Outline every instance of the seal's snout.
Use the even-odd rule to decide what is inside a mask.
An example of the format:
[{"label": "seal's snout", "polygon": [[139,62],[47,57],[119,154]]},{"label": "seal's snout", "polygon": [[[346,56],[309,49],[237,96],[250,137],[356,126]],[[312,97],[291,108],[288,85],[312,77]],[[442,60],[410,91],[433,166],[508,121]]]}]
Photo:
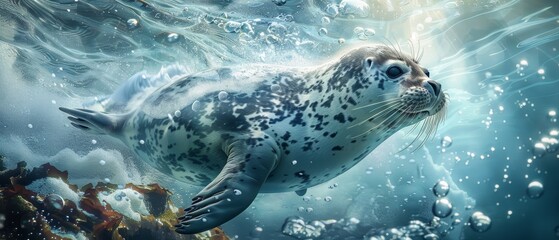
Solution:
[{"label": "seal's snout", "polygon": [[428,80],[423,82],[422,86],[430,92],[434,97],[438,97],[441,91],[441,84],[432,80]]}]

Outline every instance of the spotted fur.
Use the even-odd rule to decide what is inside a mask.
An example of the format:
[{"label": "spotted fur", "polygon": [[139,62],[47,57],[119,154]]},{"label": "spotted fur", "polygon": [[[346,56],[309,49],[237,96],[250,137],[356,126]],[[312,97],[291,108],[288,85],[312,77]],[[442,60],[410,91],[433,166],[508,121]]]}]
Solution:
[{"label": "spotted fur", "polygon": [[[416,122],[430,114],[424,112],[412,115],[396,122],[390,121],[380,124],[386,118],[398,119],[401,114],[381,116],[368,119],[375,114],[367,111],[352,110],[361,106],[397,97],[409,89],[424,89],[421,84],[428,79],[417,64],[384,46],[374,46],[354,50],[337,60],[313,69],[299,69],[265,66],[255,66],[215,69],[185,77],[162,87],[150,95],[147,99],[130,117],[124,127],[123,134],[125,141],[140,156],[158,170],[181,181],[202,186],[206,185],[219,174],[227,159],[222,149],[222,143],[237,133],[260,134],[273,137],[281,151],[280,163],[269,176],[260,192],[275,192],[300,190],[319,184],[337,176],[354,166],[384,140],[402,127]],[[404,63],[411,72],[400,79],[390,79],[385,72],[385,64],[396,59]],[[426,108],[432,100],[422,100],[416,93],[417,99],[422,101],[420,108]],[[224,102],[217,97],[222,90],[228,93]],[[379,125],[366,134],[360,135],[374,125]],[[350,127],[362,121],[367,122],[357,127]],[[173,114],[177,109],[182,113],[178,117]],[[198,108],[193,109],[192,105],[196,100]],[[408,104],[415,99],[407,97]]]}]

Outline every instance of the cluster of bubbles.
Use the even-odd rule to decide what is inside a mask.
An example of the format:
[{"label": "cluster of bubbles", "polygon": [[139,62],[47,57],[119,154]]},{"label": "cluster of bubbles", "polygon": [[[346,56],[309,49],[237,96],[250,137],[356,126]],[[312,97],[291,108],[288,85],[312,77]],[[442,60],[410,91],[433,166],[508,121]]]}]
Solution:
[{"label": "cluster of bubbles", "polygon": [[362,0],[343,0],[338,4],[332,3],[327,5],[326,12],[329,16],[334,17],[340,16],[349,18],[362,17],[367,17],[369,14],[369,10],[370,8],[367,2]]},{"label": "cluster of bubbles", "polygon": [[558,130],[552,130],[549,132],[549,136],[545,136],[541,137],[540,141],[536,142],[533,147],[533,154],[538,157],[542,157],[543,156],[547,153],[551,153],[556,152],[559,148],[559,139],[558,141],[557,137],[559,134]]},{"label": "cluster of bubbles", "polygon": [[397,239],[426,239],[432,240],[439,239],[439,236],[435,232],[435,226],[431,225],[439,223],[433,222],[428,224],[418,220],[411,220],[407,226],[397,228],[383,229],[374,229],[370,231],[365,235],[364,239],[371,240]]},{"label": "cluster of bubbles", "polygon": [[477,232],[485,232],[489,230],[491,226],[491,219],[483,213],[479,211],[475,211],[470,217],[469,222],[471,229],[472,229]]},{"label": "cluster of bubbles", "polygon": [[274,19],[278,21],[272,21],[261,19],[253,19],[244,21],[228,20],[221,20],[221,22],[217,23],[218,27],[222,28],[225,32],[238,34],[239,42],[244,45],[252,45],[262,43],[272,46],[280,46],[285,45],[298,46],[306,43],[299,38],[299,33],[297,29],[286,24],[293,21],[293,16],[288,14],[281,14]]},{"label": "cluster of bubbles", "polygon": [[[452,215],[453,220],[452,225],[449,229],[452,230],[454,226],[460,224],[459,213],[452,214],[453,208],[452,204],[446,197],[450,191],[450,185],[445,180],[439,180],[433,187],[433,191],[434,195],[438,198],[434,203],[432,207],[432,212],[434,215],[434,221],[438,220],[441,218],[445,218]],[[482,212],[476,211],[470,216],[468,225],[476,232],[484,232],[488,230],[491,226],[491,219]],[[532,192],[530,192],[530,187],[528,191],[530,196],[539,196],[543,191],[543,187],[539,182],[532,184],[533,186]],[[541,191],[537,188],[541,186]]]},{"label": "cluster of bubbles", "polygon": [[314,211],[315,210],[311,207],[307,207],[307,208],[301,206],[296,209],[300,212],[305,212],[310,213]]},{"label": "cluster of bubbles", "polygon": [[353,32],[358,39],[361,40],[368,40],[368,39],[376,34],[375,30],[370,28],[356,27],[355,27],[353,31]]},{"label": "cluster of bubbles", "polygon": [[294,216],[295,217],[290,217],[286,219],[284,224],[282,228],[282,233],[286,235],[300,239],[319,238],[325,229],[325,224],[320,221],[313,221],[307,224],[302,217]]},{"label": "cluster of bubbles", "polygon": [[435,216],[441,218],[445,218],[449,216],[452,212],[453,208],[451,203],[446,197],[448,194],[450,189],[449,185],[446,181],[442,180],[441,180],[434,185],[433,190],[434,195],[438,198],[434,203],[432,207],[432,211]]},{"label": "cluster of bubbles", "polygon": [[121,191],[120,192],[114,195],[115,200],[118,201],[122,201],[123,199],[127,201],[129,201],[129,200],[125,192]]}]

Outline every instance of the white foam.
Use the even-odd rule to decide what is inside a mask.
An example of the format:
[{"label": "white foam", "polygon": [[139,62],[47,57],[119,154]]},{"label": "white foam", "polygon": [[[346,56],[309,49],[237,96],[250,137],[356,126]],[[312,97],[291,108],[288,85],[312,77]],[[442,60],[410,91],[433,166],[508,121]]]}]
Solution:
[{"label": "white foam", "polygon": [[[68,148],[64,149],[52,156],[46,156],[34,153],[30,149],[20,138],[14,137],[4,139],[0,138],[0,152],[7,157],[7,168],[14,168],[18,160],[25,160],[28,164],[28,168],[36,167],[48,162],[60,170],[69,172],[69,182],[80,186],[89,183],[95,183],[106,178],[110,179],[113,184],[138,183],[142,182],[136,166],[127,163],[121,153],[116,150],[109,150],[98,148],[88,152],[85,156],[79,154]],[[103,160],[105,164],[101,165],[99,162]]]},{"label": "white foam", "polygon": [[58,178],[54,178],[48,177],[50,178],[44,178],[36,180],[29,184],[26,188],[37,193],[45,196],[51,194],[58,194],[63,198],[71,201],[78,205],[80,198],[78,194],[71,189],[69,187],[65,182]]},{"label": "white foam", "polygon": [[[113,209],[118,212],[136,221],[141,221],[141,215],[149,215],[147,208],[143,200],[143,196],[138,192],[132,189],[125,188],[127,189],[119,189],[107,195],[100,193],[98,195],[99,200],[105,205],[106,203],[110,204]],[[117,197],[120,195],[122,197]]]}]

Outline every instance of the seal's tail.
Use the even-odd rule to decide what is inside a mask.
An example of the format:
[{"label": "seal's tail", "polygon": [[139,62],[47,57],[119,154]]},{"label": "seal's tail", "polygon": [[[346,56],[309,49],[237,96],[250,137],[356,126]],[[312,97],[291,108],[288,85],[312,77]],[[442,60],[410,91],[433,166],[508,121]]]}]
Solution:
[{"label": "seal's tail", "polygon": [[62,107],[58,108],[63,112],[69,114],[68,118],[71,122],[71,124],[75,127],[94,134],[100,134],[119,135],[123,128],[125,123],[128,118],[127,114],[108,114],[95,111],[87,109],[73,109]]}]

